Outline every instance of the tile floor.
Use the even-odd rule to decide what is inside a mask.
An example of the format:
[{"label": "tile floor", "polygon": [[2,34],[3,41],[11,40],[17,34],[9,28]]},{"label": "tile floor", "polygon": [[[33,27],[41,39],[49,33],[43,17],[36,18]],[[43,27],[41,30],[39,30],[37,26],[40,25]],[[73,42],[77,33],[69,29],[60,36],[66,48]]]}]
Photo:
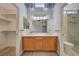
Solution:
[{"label": "tile floor", "polygon": [[21,55],[24,56],[58,56],[56,52],[25,52]]},{"label": "tile floor", "polygon": [[[24,56],[58,56],[56,52],[25,52],[21,55]],[[16,48],[14,47],[7,47],[1,50],[0,51],[0,56],[16,56]]]},{"label": "tile floor", "polygon": [[0,51],[0,56],[15,56],[16,55],[15,51],[16,53],[16,48],[14,47],[7,47],[1,50]]}]

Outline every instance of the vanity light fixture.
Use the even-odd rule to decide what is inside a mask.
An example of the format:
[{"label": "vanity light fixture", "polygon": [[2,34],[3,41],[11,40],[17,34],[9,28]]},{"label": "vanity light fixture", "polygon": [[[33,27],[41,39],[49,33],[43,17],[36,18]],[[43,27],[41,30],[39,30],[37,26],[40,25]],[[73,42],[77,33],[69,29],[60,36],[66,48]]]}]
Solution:
[{"label": "vanity light fixture", "polygon": [[48,17],[46,16],[44,16],[44,19],[48,19]]},{"label": "vanity light fixture", "polygon": [[45,20],[49,18],[46,16],[32,16],[32,19],[37,20]]},{"label": "vanity light fixture", "polygon": [[41,18],[38,16],[35,18],[38,20]]}]

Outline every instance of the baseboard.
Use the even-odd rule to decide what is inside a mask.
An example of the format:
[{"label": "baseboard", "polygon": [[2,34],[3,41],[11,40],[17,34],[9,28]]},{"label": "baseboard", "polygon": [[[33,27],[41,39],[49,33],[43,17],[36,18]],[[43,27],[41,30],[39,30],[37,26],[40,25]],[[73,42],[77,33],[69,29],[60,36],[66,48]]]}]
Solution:
[{"label": "baseboard", "polygon": [[21,57],[24,51],[21,51],[20,55]]},{"label": "baseboard", "polygon": [[16,45],[8,45],[8,47],[16,47]]},{"label": "baseboard", "polygon": [[0,46],[0,50],[4,49],[8,46],[6,45],[4,46]]},{"label": "baseboard", "polygon": [[56,50],[46,50],[42,49],[44,50],[40,49],[39,50],[37,49],[38,50],[32,49],[23,49],[23,52],[30,52],[28,51],[34,52],[32,51],[37,52],[41,52],[39,51],[44,52],[56,52]]},{"label": "baseboard", "polygon": [[8,47],[12,47],[16,48],[16,46],[6,46]]},{"label": "baseboard", "polygon": [[57,53],[60,57],[60,53],[57,49]]}]

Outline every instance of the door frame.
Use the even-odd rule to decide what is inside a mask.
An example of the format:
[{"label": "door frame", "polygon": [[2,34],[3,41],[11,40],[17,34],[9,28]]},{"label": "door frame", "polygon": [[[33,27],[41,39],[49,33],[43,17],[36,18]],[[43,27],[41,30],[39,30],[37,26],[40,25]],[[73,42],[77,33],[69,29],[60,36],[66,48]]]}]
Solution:
[{"label": "door frame", "polygon": [[13,3],[11,4],[17,9],[16,20],[16,55],[18,55],[18,42],[17,44],[18,40],[19,35],[18,37],[19,33],[19,8],[15,5],[17,4]]}]

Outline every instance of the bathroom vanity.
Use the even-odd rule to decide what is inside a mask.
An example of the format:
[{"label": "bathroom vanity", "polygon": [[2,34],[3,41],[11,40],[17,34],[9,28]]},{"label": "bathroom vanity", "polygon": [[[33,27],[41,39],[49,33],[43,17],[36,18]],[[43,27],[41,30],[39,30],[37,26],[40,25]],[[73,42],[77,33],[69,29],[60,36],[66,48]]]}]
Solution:
[{"label": "bathroom vanity", "polygon": [[22,50],[25,51],[57,51],[57,36],[45,35],[40,35],[36,34],[38,35],[31,35],[23,36],[22,39]]}]

